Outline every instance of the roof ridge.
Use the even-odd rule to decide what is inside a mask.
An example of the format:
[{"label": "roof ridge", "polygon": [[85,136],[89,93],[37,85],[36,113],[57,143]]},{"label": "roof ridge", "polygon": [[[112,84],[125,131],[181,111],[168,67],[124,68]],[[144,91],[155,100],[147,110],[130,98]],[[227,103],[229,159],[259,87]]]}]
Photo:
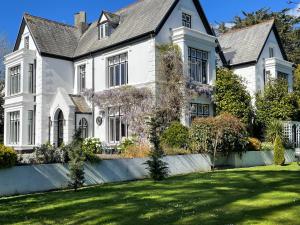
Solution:
[{"label": "roof ridge", "polygon": [[52,20],[38,16],[35,16],[28,13],[24,13],[24,17],[27,16],[33,17],[39,19],[52,23],[58,24],[59,25],[68,27],[72,28],[77,29],[75,26],[68,24]]},{"label": "roof ridge", "polygon": [[275,22],[275,18],[271,18],[273,19],[266,20],[259,23],[255,24],[245,27],[234,29],[230,29],[228,32],[220,34],[220,36],[219,37],[227,35],[241,31],[253,28],[253,27],[261,25],[267,23],[273,22],[273,23]]}]

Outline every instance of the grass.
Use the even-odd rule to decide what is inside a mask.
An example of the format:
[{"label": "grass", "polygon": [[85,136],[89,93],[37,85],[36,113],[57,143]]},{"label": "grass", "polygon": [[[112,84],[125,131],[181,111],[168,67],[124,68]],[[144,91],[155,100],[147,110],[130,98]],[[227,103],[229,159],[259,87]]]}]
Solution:
[{"label": "grass", "polygon": [[85,188],[76,193],[72,191],[62,191],[49,193],[0,198],[0,224],[88,224],[133,225],[182,224],[186,225],[213,224],[260,224],[269,225],[274,224],[295,225],[300,224],[300,166],[293,164],[285,167],[276,166],[260,167],[245,169],[224,170],[212,173],[200,173],[174,177],[159,183],[155,183],[149,180],[115,184],[110,184],[89,188]]}]

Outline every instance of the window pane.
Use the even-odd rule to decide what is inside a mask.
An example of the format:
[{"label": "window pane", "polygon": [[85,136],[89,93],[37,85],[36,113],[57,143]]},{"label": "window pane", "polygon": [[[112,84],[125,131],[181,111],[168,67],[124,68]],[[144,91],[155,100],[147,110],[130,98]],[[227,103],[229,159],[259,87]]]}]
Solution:
[{"label": "window pane", "polygon": [[114,142],[115,141],[115,137],[114,133],[115,135],[114,124],[114,118],[109,118],[109,132],[110,142]]},{"label": "window pane", "polygon": [[125,63],[122,63],[121,66],[121,85],[124,85],[126,82],[126,68]]},{"label": "window pane", "polygon": [[116,129],[115,127],[116,131],[116,142],[119,142],[120,140],[120,126],[121,124],[120,117],[116,117]]},{"label": "window pane", "polygon": [[119,86],[120,84],[120,65],[119,64],[115,66],[115,86]]},{"label": "window pane", "polygon": [[205,61],[204,61],[202,63],[202,82],[203,84],[207,84],[207,68],[208,70],[207,66],[207,62]]},{"label": "window pane", "polygon": [[114,68],[112,65],[109,69],[109,85],[110,87],[114,86]]},{"label": "window pane", "polygon": [[121,138],[127,137],[127,126],[126,121],[123,120],[125,119],[122,119],[121,124]]}]

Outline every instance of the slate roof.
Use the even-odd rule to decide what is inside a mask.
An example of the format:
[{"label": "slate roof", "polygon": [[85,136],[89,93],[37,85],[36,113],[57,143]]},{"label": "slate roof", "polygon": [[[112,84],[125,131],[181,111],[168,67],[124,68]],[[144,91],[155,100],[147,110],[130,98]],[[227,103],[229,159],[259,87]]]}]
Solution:
[{"label": "slate roof", "polygon": [[126,41],[132,38],[140,36],[156,30],[159,25],[172,6],[177,0],[140,0],[133,4],[114,13],[120,16],[120,24],[111,35],[108,39],[98,40],[97,21],[91,24],[88,30],[84,33],[79,42],[78,48],[76,50],[74,55],[75,57],[106,48],[107,47]]},{"label": "slate roof", "polygon": [[80,34],[77,28],[72,26],[56,22],[27,14],[25,14],[24,19],[29,28],[31,33],[33,36],[39,51],[44,53],[49,54],[71,58],[73,57],[78,44],[80,38]]},{"label": "slate roof", "polygon": [[274,25],[274,20],[270,20],[265,22],[245,28],[230,31],[218,37],[218,39],[227,62],[229,62],[229,65],[232,66],[250,62],[257,61],[264,46]]},{"label": "slate roof", "polygon": [[92,111],[90,107],[88,105],[84,97],[80,95],[69,95],[75,106],[75,111],[81,113],[91,113]]}]

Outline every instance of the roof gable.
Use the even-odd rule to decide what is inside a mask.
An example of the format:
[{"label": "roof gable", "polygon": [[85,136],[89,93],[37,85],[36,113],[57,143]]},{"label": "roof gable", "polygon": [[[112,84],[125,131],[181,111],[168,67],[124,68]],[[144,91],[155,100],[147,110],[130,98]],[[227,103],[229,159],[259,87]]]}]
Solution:
[{"label": "roof gable", "polygon": [[274,20],[270,20],[265,22],[245,28],[237,30],[230,31],[222,35],[218,38],[227,62],[231,66],[237,66],[243,64],[252,63],[256,63],[260,57],[268,39],[273,30],[285,60],[286,56],[282,44],[275,25]]}]

